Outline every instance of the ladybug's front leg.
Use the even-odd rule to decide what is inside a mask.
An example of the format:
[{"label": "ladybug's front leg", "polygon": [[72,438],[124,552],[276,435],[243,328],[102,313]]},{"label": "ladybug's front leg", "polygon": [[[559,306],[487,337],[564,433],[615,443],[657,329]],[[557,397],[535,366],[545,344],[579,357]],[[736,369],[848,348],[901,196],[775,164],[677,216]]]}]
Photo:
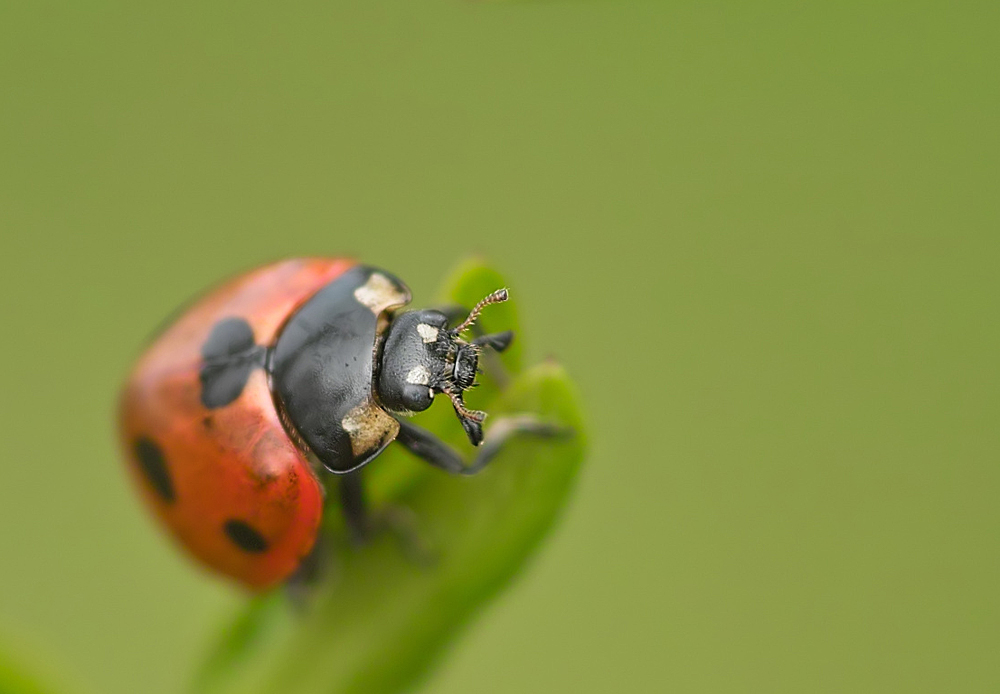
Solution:
[{"label": "ladybug's front leg", "polygon": [[372,529],[371,516],[369,512],[362,479],[362,474],[360,470],[338,476],[340,502],[349,536],[353,544],[360,545],[369,539]]},{"label": "ladybug's front leg", "polygon": [[498,454],[506,443],[515,436],[524,435],[543,437],[558,437],[569,433],[566,429],[544,422],[531,415],[512,415],[497,418],[473,460],[466,464],[461,454],[430,432],[405,420],[400,419],[400,430],[396,440],[409,450],[413,454],[434,466],[454,474],[471,475],[480,471]]},{"label": "ladybug's front leg", "polygon": [[432,551],[425,539],[420,535],[416,516],[405,506],[388,504],[372,512],[368,505],[362,478],[362,470],[338,476],[341,507],[350,540],[356,546],[363,546],[380,532],[387,530],[396,536],[403,550],[412,561],[419,564],[431,564],[434,558]]}]

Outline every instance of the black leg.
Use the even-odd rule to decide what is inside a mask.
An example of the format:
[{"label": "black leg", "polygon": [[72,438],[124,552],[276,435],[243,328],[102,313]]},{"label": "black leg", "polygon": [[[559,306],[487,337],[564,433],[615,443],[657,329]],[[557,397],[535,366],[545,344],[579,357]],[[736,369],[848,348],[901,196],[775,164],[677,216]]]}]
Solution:
[{"label": "black leg", "polygon": [[328,538],[321,528],[319,534],[312,549],[285,584],[286,592],[293,607],[300,611],[304,611],[308,607],[312,589],[322,577],[328,573],[333,567],[333,558],[328,546]]},{"label": "black leg", "polygon": [[419,534],[415,515],[405,506],[388,504],[371,512],[368,506],[360,470],[344,475],[337,475],[340,487],[340,499],[350,540],[357,547],[364,545],[380,533],[388,530],[396,537],[407,556],[416,563],[426,565],[433,563],[433,552],[424,538]]},{"label": "black leg", "polygon": [[367,506],[361,474],[361,470],[338,476],[341,505],[348,531],[352,541],[358,545],[362,544],[369,538],[371,530],[371,521]]},{"label": "black leg", "polygon": [[513,339],[514,335],[513,331],[508,330],[500,333],[486,334],[482,334],[476,337],[472,341],[473,344],[489,346],[496,352],[503,352],[509,346]]},{"label": "black leg", "polygon": [[480,471],[498,454],[506,442],[515,436],[522,435],[553,437],[565,435],[568,431],[554,425],[545,423],[530,415],[519,415],[499,418],[490,429],[486,439],[471,462],[467,464],[459,453],[428,431],[405,420],[400,420],[400,430],[396,440],[412,453],[434,466],[454,474],[471,475]]}]

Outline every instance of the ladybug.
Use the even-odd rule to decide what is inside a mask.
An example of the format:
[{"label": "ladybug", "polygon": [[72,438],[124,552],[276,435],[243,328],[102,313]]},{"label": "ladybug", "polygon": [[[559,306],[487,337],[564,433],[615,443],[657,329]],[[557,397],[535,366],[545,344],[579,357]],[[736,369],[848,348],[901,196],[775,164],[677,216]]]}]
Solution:
[{"label": "ladybug", "polygon": [[328,481],[339,475],[341,506],[351,530],[360,537],[368,526],[359,470],[395,441],[426,462],[454,474],[471,474],[483,468],[512,434],[551,434],[551,428],[527,416],[512,417],[491,429],[491,438],[470,463],[433,434],[407,421],[406,415],[428,409],[437,394],[448,397],[473,447],[482,445],[484,413],[466,408],[462,393],[474,385],[482,349],[503,350],[511,343],[513,333],[480,334],[468,341],[463,338],[485,306],[507,300],[504,288],[482,299],[458,325],[449,327],[465,310],[401,310],[412,298],[405,284],[388,272],[344,259],[293,259],[259,268],[234,279],[188,308],[156,338],[136,363],[123,389],[120,405],[120,437],[133,476],[151,510],[185,548],[201,562],[251,589],[263,590],[285,582],[303,567],[317,541]]}]

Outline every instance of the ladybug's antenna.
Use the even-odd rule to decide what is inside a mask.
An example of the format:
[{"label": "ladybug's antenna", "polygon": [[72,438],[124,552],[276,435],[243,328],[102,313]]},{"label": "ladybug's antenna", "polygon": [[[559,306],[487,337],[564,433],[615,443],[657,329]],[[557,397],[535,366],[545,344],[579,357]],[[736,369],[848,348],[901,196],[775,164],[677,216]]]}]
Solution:
[{"label": "ladybug's antenna", "polygon": [[505,302],[509,297],[508,291],[505,287],[492,293],[477,303],[468,316],[462,323],[451,331],[453,334],[457,335],[468,329],[477,319],[482,310],[488,305]]}]

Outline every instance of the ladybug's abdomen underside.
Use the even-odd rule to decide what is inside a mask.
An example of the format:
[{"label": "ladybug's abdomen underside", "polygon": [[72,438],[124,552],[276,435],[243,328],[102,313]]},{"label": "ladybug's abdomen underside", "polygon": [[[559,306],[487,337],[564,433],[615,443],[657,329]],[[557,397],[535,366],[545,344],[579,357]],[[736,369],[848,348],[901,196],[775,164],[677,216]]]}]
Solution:
[{"label": "ladybug's abdomen underside", "polygon": [[263,346],[272,345],[289,315],[322,288],[355,265],[347,260],[308,259],[279,262],[239,277],[199,301],[158,337],[138,362],[123,391],[121,406],[121,441],[148,504],[179,541],[202,562],[252,588],[267,588],[290,576],[313,546],[321,517],[323,492],[306,456],[287,435],[278,416],[263,365]]}]

